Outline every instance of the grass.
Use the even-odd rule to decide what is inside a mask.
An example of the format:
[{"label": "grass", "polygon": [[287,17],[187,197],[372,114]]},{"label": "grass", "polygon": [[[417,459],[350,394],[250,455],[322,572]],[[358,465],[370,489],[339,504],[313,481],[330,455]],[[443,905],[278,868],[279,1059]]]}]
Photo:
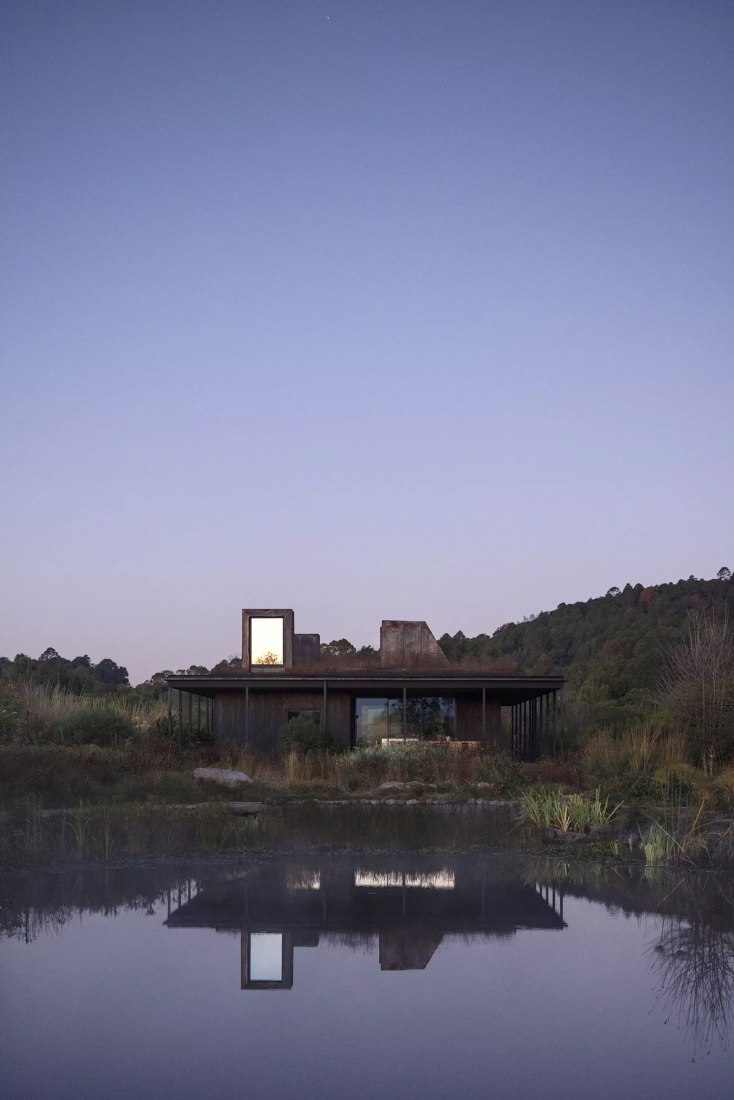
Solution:
[{"label": "grass", "polygon": [[[73,810],[48,815],[38,800],[34,798],[29,805],[29,817],[16,819],[10,826],[0,829],[0,866],[10,867],[73,861],[111,862],[150,854],[174,856],[202,853],[249,850],[260,841],[266,827],[260,819],[233,817],[222,804],[203,804],[190,810],[182,807],[146,806],[95,807],[82,805]],[[277,830],[278,822],[267,822],[272,834]]]},{"label": "grass", "polygon": [[630,727],[626,734],[616,736],[610,731],[606,730],[595,733],[585,742],[582,752],[582,762],[588,773],[607,779],[625,777],[629,780],[652,779],[661,769],[667,771],[687,763],[686,740],[680,732],[663,733],[650,723]]},{"label": "grass", "polygon": [[710,860],[714,843],[722,849],[730,848],[734,823],[713,820],[706,812],[706,803],[703,799],[694,815],[685,806],[666,807],[662,818],[654,820],[641,839],[641,844],[647,864],[665,862],[699,864]]},{"label": "grass", "polygon": [[[181,749],[167,737],[166,705],[112,695],[104,699],[80,698],[54,688],[14,685],[0,700],[0,809],[22,824],[22,845],[30,856],[46,849],[50,827],[46,811],[57,807],[69,810],[59,845],[82,854],[87,849],[87,829],[95,833],[95,850],[105,860],[145,845],[143,822],[146,810],[208,803],[220,824],[221,803],[240,797],[286,803],[301,799],[352,800],[378,798],[415,802],[522,799],[524,819],[536,827],[571,835],[594,833],[615,821],[623,801],[628,831],[640,833],[648,862],[734,859],[734,767],[727,767],[711,778],[687,762],[683,737],[649,723],[633,727],[622,736],[603,731],[590,737],[580,753],[569,758],[522,763],[499,751],[459,751],[444,743],[415,742],[359,748],[350,752],[322,751],[304,752],[294,748],[273,756],[238,747],[189,745]],[[254,779],[244,792],[197,781],[192,772],[197,765],[236,768]],[[124,810],[132,823],[130,836],[120,833],[119,819]],[[221,843],[227,845],[229,825],[221,831]],[[620,849],[627,844],[627,835],[616,837]]]},{"label": "grass", "polygon": [[115,747],[130,741],[146,742],[160,734],[167,725],[167,704],[162,700],[143,701],[126,693],[107,695],[101,698],[77,695],[57,686],[21,684],[5,685],[0,716],[2,733],[6,741],[23,744],[49,744],[70,745],[90,743]]},{"label": "grass", "polygon": [[542,787],[536,790],[526,790],[521,797],[522,810],[525,820],[538,829],[557,829],[565,833],[583,833],[588,831],[592,825],[603,827],[609,825],[619,809],[619,805],[609,808],[609,798],[602,799],[598,787],[593,800],[580,793],[567,794],[557,790],[548,790]]},{"label": "grass", "polygon": [[490,846],[495,849],[524,847],[524,838],[518,837],[515,818],[509,808],[487,820],[484,815],[466,814],[459,807],[440,814],[428,807],[353,805],[337,813],[313,804],[293,806],[283,813],[268,813],[246,818],[231,815],[222,803],[206,803],[189,807],[144,806],[80,806],[72,810],[49,813],[35,800],[31,817],[25,818],[22,813],[0,829],[0,868],[65,864],[118,863],[144,856],[194,856],[218,853],[360,851],[455,851]]},{"label": "grass", "polygon": [[[374,791],[385,783],[418,785],[426,794],[432,791],[456,791],[460,788],[478,793],[481,787],[488,797],[504,798],[513,797],[523,784],[522,767],[503,752],[458,752],[446,745],[423,743],[398,744],[387,747],[377,746],[361,748],[348,752],[303,753],[291,750],[280,756],[267,756],[246,750],[233,751],[221,757],[228,765],[243,771],[262,785],[279,792],[306,793],[310,790],[330,790],[335,794],[348,795]],[[415,797],[415,792],[405,791],[406,796]]]}]

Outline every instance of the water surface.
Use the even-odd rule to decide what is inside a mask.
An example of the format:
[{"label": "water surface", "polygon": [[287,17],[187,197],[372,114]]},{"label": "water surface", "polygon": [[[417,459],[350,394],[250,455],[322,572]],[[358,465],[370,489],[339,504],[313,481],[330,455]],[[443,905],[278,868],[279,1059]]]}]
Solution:
[{"label": "water surface", "polygon": [[236,861],[1,876],[0,1095],[6,1099],[123,1097],[516,1097],[729,1097],[734,1077],[728,1034],[734,1001],[734,885],[730,878],[650,875],[638,867],[608,871],[590,864],[567,864],[507,853],[346,853],[255,855]]}]

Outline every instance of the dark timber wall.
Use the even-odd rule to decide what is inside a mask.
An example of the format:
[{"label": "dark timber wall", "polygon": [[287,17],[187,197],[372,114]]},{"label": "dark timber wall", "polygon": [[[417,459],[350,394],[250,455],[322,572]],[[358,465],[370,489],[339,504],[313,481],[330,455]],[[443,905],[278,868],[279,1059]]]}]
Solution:
[{"label": "dark timber wall", "polygon": [[[455,723],[456,731],[455,735],[457,740],[482,740],[482,695],[480,691],[475,694],[467,695],[457,695],[455,699]],[[484,740],[488,743],[493,743],[509,750],[509,738],[506,744],[502,744],[501,717],[501,709],[500,704],[488,698],[486,702],[485,733]]]},{"label": "dark timber wall", "polygon": [[[249,746],[262,752],[272,752],[276,746],[279,734],[290,712],[313,710],[320,717],[323,704],[322,691],[292,693],[251,689],[249,693],[249,712],[246,716],[246,696],[244,691],[215,696],[214,730],[217,742]],[[348,693],[330,691],[327,695],[327,711],[326,728],[334,740],[346,747],[350,746],[351,718],[351,699]]]}]

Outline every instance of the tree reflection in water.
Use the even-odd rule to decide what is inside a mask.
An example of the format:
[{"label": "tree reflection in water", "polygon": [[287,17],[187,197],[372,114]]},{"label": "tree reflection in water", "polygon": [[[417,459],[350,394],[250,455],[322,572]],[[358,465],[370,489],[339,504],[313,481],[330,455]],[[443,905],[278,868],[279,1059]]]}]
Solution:
[{"label": "tree reflection in water", "polygon": [[610,909],[638,915],[657,914],[659,934],[649,950],[648,964],[657,981],[655,991],[658,1002],[666,1012],[665,1023],[673,1018],[692,1040],[692,1061],[702,1049],[709,1053],[716,1043],[728,1049],[731,1019],[734,1012],[734,878],[729,874],[673,873],[663,866],[652,870],[644,864],[630,863],[611,866],[588,860],[568,861],[544,857],[529,859],[526,864],[526,881],[555,885],[568,896],[600,901]]},{"label": "tree reflection in water", "polygon": [[696,894],[692,883],[680,883],[674,893],[684,892],[685,907],[691,914],[685,918],[669,915],[663,918],[659,939],[650,951],[650,967],[658,979],[657,996],[668,1014],[665,1022],[674,1017],[680,1027],[691,1035],[693,1042],[693,1062],[700,1050],[710,1053],[715,1043],[728,1047],[731,1017],[734,1004],[734,931],[729,927],[722,928],[722,915],[730,926],[734,901],[720,884],[714,897]]}]

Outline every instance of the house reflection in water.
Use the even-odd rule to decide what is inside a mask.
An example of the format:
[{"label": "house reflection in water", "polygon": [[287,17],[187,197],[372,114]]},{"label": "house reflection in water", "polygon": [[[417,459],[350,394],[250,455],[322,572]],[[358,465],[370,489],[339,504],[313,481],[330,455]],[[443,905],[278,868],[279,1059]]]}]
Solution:
[{"label": "house reflection in water", "polygon": [[295,947],[317,947],[321,941],[378,945],[380,968],[387,971],[424,969],[445,937],[499,938],[511,936],[522,930],[561,930],[566,927],[563,918],[563,893],[551,887],[528,884],[500,863],[474,857],[408,856],[332,856],[301,861],[277,861],[254,865],[227,878],[201,879],[193,896],[168,915],[168,928],[212,928],[222,932],[241,933],[241,985],[243,989],[290,989],[293,984],[293,960]]}]

